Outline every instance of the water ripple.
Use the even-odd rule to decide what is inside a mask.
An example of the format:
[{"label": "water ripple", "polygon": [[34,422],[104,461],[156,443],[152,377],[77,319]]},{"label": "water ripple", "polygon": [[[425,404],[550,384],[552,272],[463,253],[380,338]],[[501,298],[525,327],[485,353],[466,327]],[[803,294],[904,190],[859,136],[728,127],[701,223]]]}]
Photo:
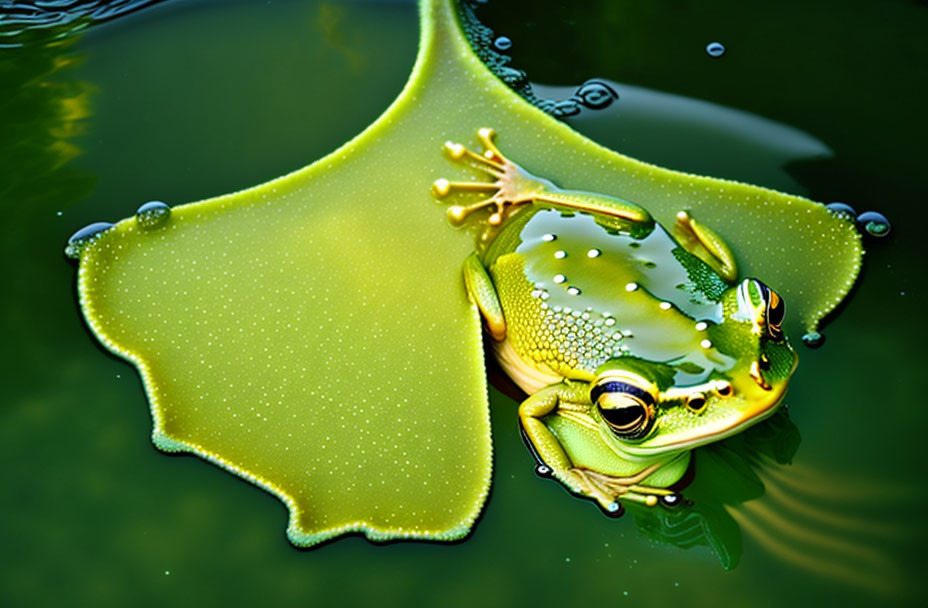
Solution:
[{"label": "water ripple", "polygon": [[68,36],[95,24],[111,20],[158,3],[164,0],[115,0],[109,1],[89,0],[0,0],[0,48],[14,48],[28,45],[48,43]]}]

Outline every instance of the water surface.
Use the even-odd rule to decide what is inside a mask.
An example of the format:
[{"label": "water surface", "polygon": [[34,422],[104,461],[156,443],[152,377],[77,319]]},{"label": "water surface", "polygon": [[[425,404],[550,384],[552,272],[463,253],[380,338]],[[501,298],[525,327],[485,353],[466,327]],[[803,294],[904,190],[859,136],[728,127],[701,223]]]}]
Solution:
[{"label": "water surface", "polygon": [[[519,439],[515,401],[495,388],[491,394],[496,460],[492,495],[472,536],[460,544],[394,543],[379,547],[353,536],[311,551],[296,551],[283,537],[287,511],[275,498],[193,457],[167,457],[151,447],[148,409],[135,370],[98,349],[81,324],[73,295],[73,269],[60,254],[68,235],[86,222],[129,216],[145,200],[184,202],[240,189],[301,167],[344,142],[374,119],[400,91],[415,55],[418,16],[410,3],[168,2],[90,30],[67,45],[0,50],[3,231],[6,399],[0,413],[0,455],[3,459],[0,542],[5,548],[0,583],[5,604],[123,604],[140,597],[143,604],[316,601],[394,605],[416,601],[449,605],[595,602],[609,605],[841,603],[923,605],[925,479],[920,460],[927,415],[918,395],[926,332],[920,314],[926,302],[920,265],[921,167],[926,130],[919,101],[926,91],[926,9],[917,3],[779,3],[776,9],[748,9],[737,3],[715,3],[711,11],[677,3],[605,3],[581,14],[565,7],[486,9],[486,23],[511,39],[513,60],[535,82],[570,88],[593,76],[613,80],[620,97],[609,110],[568,119],[576,128],[611,147],[675,169],[706,172],[886,213],[895,223],[891,237],[869,243],[863,280],[816,352],[805,348],[786,403],[803,439],[787,478],[744,511],[744,554],[738,567],[726,573],[708,548],[680,550],[649,540],[628,517],[615,522],[532,473],[532,460]],[[752,114],[806,134],[804,153],[786,153],[746,125],[746,139],[765,154],[732,154],[713,134],[691,130],[705,106],[682,104],[653,120],[654,107],[630,102],[651,88]],[[717,39],[728,51],[720,58],[708,57],[704,47]],[[805,558],[771,549],[771,534]]]}]

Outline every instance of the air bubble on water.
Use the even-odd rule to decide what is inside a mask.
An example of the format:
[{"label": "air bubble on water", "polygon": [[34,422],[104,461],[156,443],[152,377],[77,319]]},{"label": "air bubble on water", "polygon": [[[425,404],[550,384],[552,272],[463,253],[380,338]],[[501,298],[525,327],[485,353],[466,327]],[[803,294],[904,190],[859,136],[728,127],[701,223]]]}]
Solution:
[{"label": "air bubble on water", "polygon": [[562,117],[573,116],[579,114],[581,110],[580,105],[575,101],[571,99],[566,99],[556,103],[552,109],[552,112],[555,117]]},{"label": "air bubble on water", "polygon": [[139,227],[144,230],[150,230],[158,228],[166,224],[170,217],[171,213],[170,207],[165,203],[161,201],[150,201],[140,206],[137,210],[135,216]]},{"label": "air bubble on water", "polygon": [[520,86],[527,81],[527,75],[524,71],[509,67],[500,67],[497,71],[497,75],[507,84],[510,86]]},{"label": "air bubble on water", "polygon": [[706,53],[712,57],[720,57],[725,54],[726,50],[725,46],[719,42],[710,42],[706,47]]},{"label": "air bubble on water", "polygon": [[511,39],[505,36],[498,36],[493,43],[494,47],[498,50],[504,52],[508,50],[512,47],[512,43]]},{"label": "air bubble on water", "polygon": [[88,225],[78,230],[69,238],[66,246],[64,252],[67,257],[73,259],[78,259],[84,248],[91,242],[95,240],[105,231],[113,227],[113,223],[103,222],[97,222]]},{"label": "air bubble on water", "polygon": [[824,343],[825,339],[823,335],[816,331],[812,331],[807,333],[802,336],[802,340],[805,345],[810,348],[818,348]]},{"label": "air bubble on water", "polygon": [[885,237],[891,232],[891,226],[889,221],[885,216],[878,212],[872,211],[866,211],[857,216],[856,220],[859,227],[868,234],[875,237]]},{"label": "air bubble on water", "polygon": [[851,206],[841,202],[833,202],[825,206],[835,214],[842,216],[853,222],[857,215],[856,210]]},{"label": "air bubble on water", "polygon": [[602,109],[609,106],[619,97],[617,92],[610,86],[603,81],[594,79],[586,81],[576,90],[575,97],[586,107],[592,109]]}]

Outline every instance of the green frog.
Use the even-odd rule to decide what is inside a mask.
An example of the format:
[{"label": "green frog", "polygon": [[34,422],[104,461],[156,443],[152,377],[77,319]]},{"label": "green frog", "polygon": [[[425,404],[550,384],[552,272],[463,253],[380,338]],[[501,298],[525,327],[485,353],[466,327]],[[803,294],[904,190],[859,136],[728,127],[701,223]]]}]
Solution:
[{"label": "green frog", "polygon": [[476,134],[483,147],[482,154],[448,141],[444,151],[453,159],[489,174],[489,181],[452,182],[441,178],[432,185],[433,196],[472,199],[447,209],[450,222],[460,226],[471,214],[488,212],[475,251],[464,263],[464,281],[469,297],[480,312],[501,368],[529,395],[518,408],[524,437],[538,461],[537,473],[555,478],[574,494],[594,500],[609,515],[622,513],[622,500],[652,505],[678,503],[682,497],[672,489],[686,473],[693,448],[733,435],[771,415],[781,402],[798,359],[782,331],[786,303],[775,291],[757,278],[739,280],[735,258],[721,236],[682,209],[670,231],[657,223],[645,208],[629,201],[605,195],[561,189],[548,180],[533,175],[503,155],[495,143],[495,131],[485,127]]}]

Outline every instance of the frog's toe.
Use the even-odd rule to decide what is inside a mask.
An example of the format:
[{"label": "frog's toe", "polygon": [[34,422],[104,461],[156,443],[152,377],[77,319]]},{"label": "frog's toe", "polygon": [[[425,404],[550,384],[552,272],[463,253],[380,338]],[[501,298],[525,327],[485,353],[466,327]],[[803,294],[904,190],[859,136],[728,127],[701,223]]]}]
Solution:
[{"label": "frog's toe", "polygon": [[481,170],[498,178],[503,176],[506,172],[505,167],[506,159],[492,142],[492,138],[481,136],[479,131],[477,135],[484,147],[483,153],[479,154],[469,149],[461,143],[450,141],[446,141],[443,146],[444,153],[452,160],[465,163],[471,163]]},{"label": "frog's toe", "polygon": [[453,160],[460,160],[464,158],[468,151],[464,145],[456,142],[446,141],[443,147],[444,152]]},{"label": "frog's toe", "polygon": [[624,515],[625,510],[619,501],[615,500],[614,501],[605,506],[601,505],[603,513],[608,516],[614,518],[618,518]]},{"label": "frog's toe", "polygon": [[487,127],[478,129],[477,136],[484,148],[484,156],[491,161],[502,162],[506,160],[502,153],[495,144],[496,133],[494,129]]},{"label": "frog's toe", "polygon": [[575,493],[593,500],[607,513],[615,513],[621,510],[621,506],[618,502],[617,496],[599,483],[588,471],[580,468],[574,468],[567,471],[565,475],[558,477]]},{"label": "frog's toe", "polygon": [[452,182],[444,178],[441,178],[432,183],[431,190],[433,196],[437,198],[444,198],[454,191],[469,192],[482,192],[495,191],[499,189],[499,185],[495,183],[471,181],[463,182]]}]

